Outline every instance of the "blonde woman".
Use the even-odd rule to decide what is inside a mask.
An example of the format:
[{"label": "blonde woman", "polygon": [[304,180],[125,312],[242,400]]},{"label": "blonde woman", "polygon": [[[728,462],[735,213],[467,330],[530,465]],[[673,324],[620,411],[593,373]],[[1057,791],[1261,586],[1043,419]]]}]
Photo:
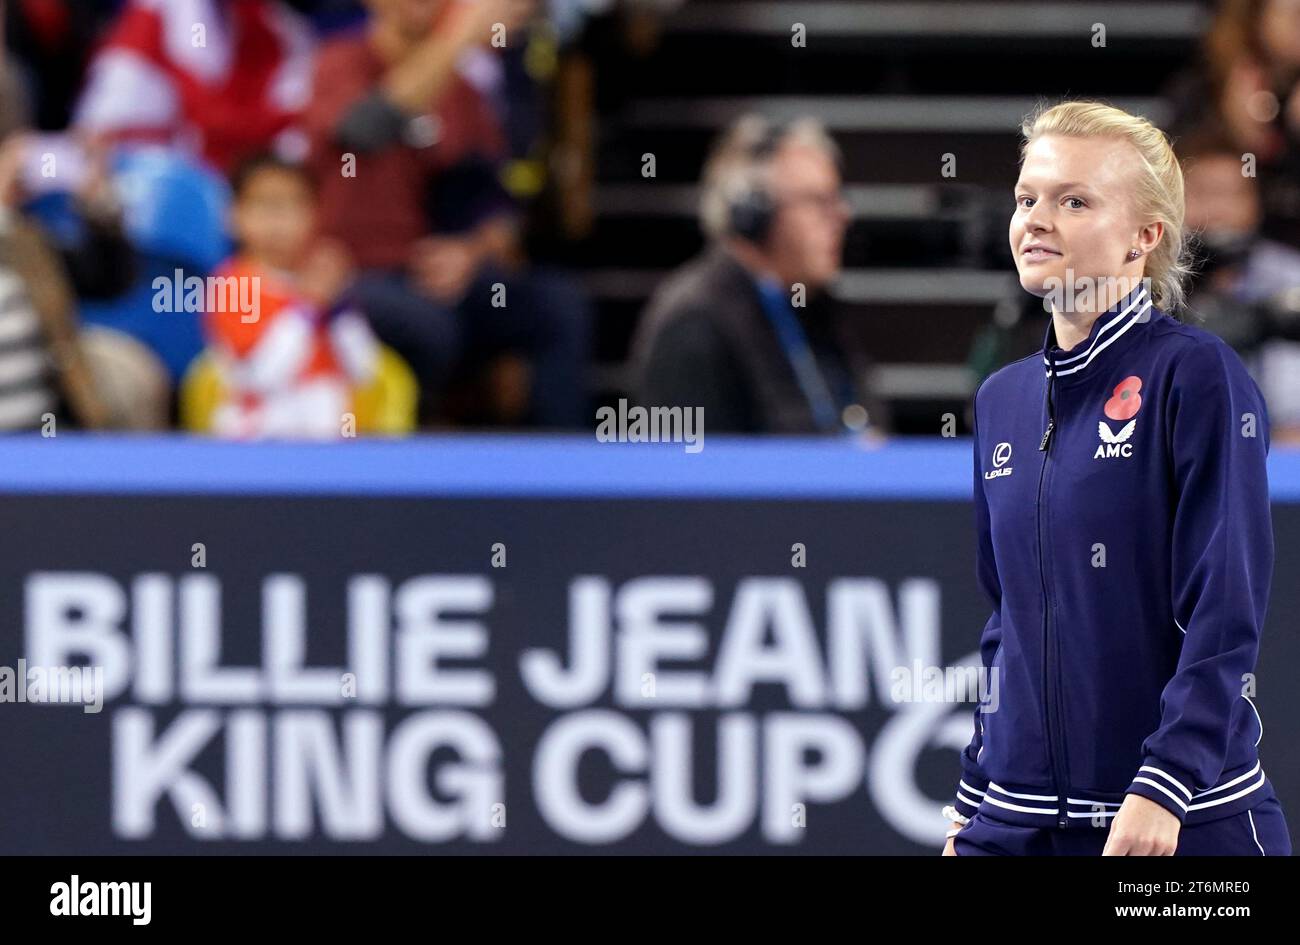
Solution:
[{"label": "blonde woman", "polygon": [[1043,349],[989,376],[975,394],[974,480],[979,578],[994,607],[980,642],[981,660],[998,697],[975,710],[975,734],[965,750],[945,855],[1290,855],[1286,820],[1258,756],[1263,723],[1250,697],[1274,560],[1266,467],[1270,428],[1262,395],[1236,355],[1221,339],[1177,319],[1187,274],[1182,171],[1165,135],[1146,120],[1101,103],[1070,100],[1028,118],[1009,236],[1022,287],[1051,305]]}]

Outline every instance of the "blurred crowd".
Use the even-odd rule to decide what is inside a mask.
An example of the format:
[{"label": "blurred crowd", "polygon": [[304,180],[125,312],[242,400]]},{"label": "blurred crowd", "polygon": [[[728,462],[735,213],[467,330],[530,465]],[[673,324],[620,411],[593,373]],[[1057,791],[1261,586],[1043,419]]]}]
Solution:
[{"label": "blurred crowd", "polygon": [[[609,0],[118,0],[5,0],[0,97],[0,429],[179,427],[234,437],[329,437],[464,425],[572,428],[590,424],[585,384],[591,333],[590,304],[571,277],[532,257],[530,236],[581,234],[592,197],[592,71],[580,52],[589,21],[612,13]],[[656,15],[673,2],[625,0],[635,15]],[[559,208],[537,227],[533,210],[543,204]]]},{"label": "blurred crowd", "polygon": [[[591,428],[592,304],[573,276],[547,259],[546,246],[590,234],[594,200],[595,80],[583,44],[609,13],[659,18],[682,0],[3,0],[5,33],[0,81],[0,428],[185,429],[238,438],[340,436],[462,426],[561,429]],[[724,130],[702,167],[699,191],[704,250],[660,284],[638,323],[630,358],[630,397],[646,405],[702,405],[711,432],[888,433],[889,409],[871,385],[871,356],[846,333],[833,291],[852,214],[844,195],[840,149],[813,116],[781,124],[748,114]],[[1166,89],[1176,147],[1186,167],[1188,220],[1201,260],[1186,317],[1219,333],[1239,351],[1266,392],[1276,439],[1300,439],[1300,0],[1225,0],[1217,4],[1198,59]],[[1042,305],[1010,283],[1007,297],[969,355],[974,380],[1042,345]]]}]

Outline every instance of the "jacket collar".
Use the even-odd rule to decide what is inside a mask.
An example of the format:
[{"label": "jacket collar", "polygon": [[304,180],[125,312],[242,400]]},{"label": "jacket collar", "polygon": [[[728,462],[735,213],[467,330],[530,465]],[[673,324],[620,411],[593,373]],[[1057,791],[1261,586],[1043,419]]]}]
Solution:
[{"label": "jacket collar", "polygon": [[1095,320],[1087,338],[1068,351],[1059,348],[1056,341],[1054,319],[1049,316],[1042,352],[1046,375],[1051,376],[1054,372],[1057,378],[1077,378],[1087,374],[1093,364],[1105,360],[1108,349],[1112,349],[1119,340],[1127,335],[1131,339],[1135,333],[1135,327],[1149,322],[1155,311],[1146,284],[1143,280],[1127,295]]}]

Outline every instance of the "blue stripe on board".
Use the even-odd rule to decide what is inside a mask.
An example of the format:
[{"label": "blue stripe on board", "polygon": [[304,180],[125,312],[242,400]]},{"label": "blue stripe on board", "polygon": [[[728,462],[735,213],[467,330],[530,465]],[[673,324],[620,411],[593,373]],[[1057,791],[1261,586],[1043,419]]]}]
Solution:
[{"label": "blue stripe on board", "polygon": [[[0,437],[0,494],[209,494],[587,497],[836,498],[969,500],[971,492],[970,439],[902,438],[874,448],[818,438],[708,438],[702,451],[688,454],[681,444],[600,444],[590,436],[522,435],[423,436],[396,440],[367,439],[327,444],[276,443],[238,444],[184,436],[64,434],[48,439],[32,435]],[[1300,449],[1277,450],[1269,458],[1273,501],[1300,502]]]}]

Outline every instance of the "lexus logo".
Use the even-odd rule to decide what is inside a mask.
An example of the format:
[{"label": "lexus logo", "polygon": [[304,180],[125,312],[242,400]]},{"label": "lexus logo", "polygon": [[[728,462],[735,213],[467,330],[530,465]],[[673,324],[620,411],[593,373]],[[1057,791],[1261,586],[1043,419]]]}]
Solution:
[{"label": "lexus logo", "polygon": [[1010,442],[1001,442],[996,445],[993,451],[992,458],[994,469],[985,472],[984,477],[987,481],[1011,475],[1014,467],[1004,465],[1010,461],[1012,450]]}]

